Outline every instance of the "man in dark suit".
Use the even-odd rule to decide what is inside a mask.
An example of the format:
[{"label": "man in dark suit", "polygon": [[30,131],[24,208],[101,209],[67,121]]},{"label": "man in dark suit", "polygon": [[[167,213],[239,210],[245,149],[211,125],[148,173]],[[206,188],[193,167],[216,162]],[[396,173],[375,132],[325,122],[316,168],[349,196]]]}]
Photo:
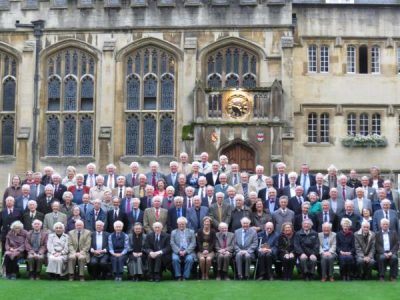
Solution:
[{"label": "man in dark suit", "polygon": [[329,199],[329,187],[324,185],[323,184],[324,177],[323,176],[321,173],[317,173],[319,174],[316,174],[316,185],[310,186],[309,190],[307,191],[307,195],[311,192],[316,192],[320,201],[324,200]]},{"label": "man in dark suit", "polygon": [[209,209],[209,215],[212,219],[213,223],[213,227],[218,230],[219,223],[223,222],[227,224],[230,224],[231,214],[231,209],[230,205],[225,202],[224,199],[224,193],[220,192],[216,194],[216,203],[212,204],[212,205]]},{"label": "man in dark suit", "polygon": [[3,209],[0,216],[0,223],[2,248],[2,253],[4,257],[4,251],[3,249],[5,249],[6,237],[10,229],[11,224],[15,221],[19,221],[22,219],[22,215],[20,211],[19,210],[15,208],[14,203],[15,205],[15,200],[12,196],[8,196],[5,201],[5,205],[6,205]]},{"label": "man in dark suit", "polygon": [[313,215],[309,214],[310,204],[309,202],[303,202],[301,208],[302,211],[301,214],[295,215],[294,220],[294,230],[297,231],[301,230],[302,228],[302,224],[304,220],[311,220],[313,223],[312,229],[315,230],[316,230],[317,226],[316,217]]},{"label": "man in dark suit", "polygon": [[200,205],[210,208],[215,202],[216,204],[216,199],[214,191],[215,191],[214,187],[209,185],[206,189],[206,197],[202,199],[202,204]]},{"label": "man in dark suit", "polygon": [[279,204],[277,194],[277,192],[275,188],[262,188],[258,193],[258,198],[259,198],[263,201],[264,205],[264,206],[271,214],[279,208]]},{"label": "man in dark suit", "polygon": [[58,201],[58,200],[54,198],[54,187],[51,185],[47,185],[45,189],[45,193],[43,194],[36,200],[38,205],[37,210],[44,214],[45,215],[48,213],[52,212],[52,210],[51,206],[54,201]]},{"label": "man in dark suit", "polygon": [[288,208],[290,209],[297,215],[301,214],[302,210],[301,211],[301,206],[304,201],[303,193],[304,195],[303,187],[299,185],[295,188],[295,193],[297,194],[293,197],[289,198]]},{"label": "man in dark suit", "polygon": [[96,184],[96,176],[97,178],[98,174],[96,174],[96,165],[92,163],[90,163],[86,166],[87,172],[88,173],[84,175],[84,185],[89,187],[90,188],[95,186]]},{"label": "man in dark suit", "polygon": [[174,161],[171,161],[169,167],[170,165],[170,173],[168,173],[165,177],[166,185],[174,187],[176,189],[178,186],[178,177],[180,173],[178,173],[178,162]]},{"label": "man in dark suit", "polygon": [[63,195],[66,190],[67,192],[67,188],[65,185],[61,184],[61,178],[59,174],[56,173],[52,175],[52,178],[54,190],[54,198],[58,200],[62,205],[63,201]]},{"label": "man in dark suit", "polygon": [[352,201],[351,200],[347,200],[345,203],[345,208],[344,213],[341,214],[338,221],[338,224],[341,224],[341,220],[344,218],[346,218],[350,219],[352,223],[352,228],[351,226],[352,232],[354,232],[358,231],[361,227],[360,217],[354,213],[354,205]]},{"label": "man in dark suit", "polygon": [[314,175],[309,173],[309,168],[308,164],[305,164],[305,163],[301,165],[301,171],[297,179],[296,184],[296,185],[300,185],[303,187],[303,191],[304,191],[303,197],[304,197],[308,196],[306,194],[308,190],[311,186],[316,185],[316,180]]},{"label": "man in dark suit", "polygon": [[93,210],[87,213],[85,221],[85,228],[93,232],[94,231],[96,230],[95,223],[100,220],[101,221],[106,225],[103,226],[107,227],[106,223],[107,221],[107,214],[101,207],[101,200],[96,198],[93,202]]},{"label": "man in dark suit", "polygon": [[272,266],[278,255],[278,241],[279,235],[274,230],[274,226],[272,222],[267,222],[264,227],[264,230],[258,234],[259,244],[257,252],[258,254],[258,268],[257,272],[258,276],[258,280],[262,280],[265,279],[269,280],[273,280],[273,275]]},{"label": "man in dark suit", "polygon": [[145,189],[145,196],[141,198],[140,197],[141,205],[140,203],[140,208],[143,212],[147,208],[151,208],[152,206],[152,201],[154,194],[154,187],[151,185],[147,185]]},{"label": "man in dark suit", "polygon": [[34,182],[30,185],[30,199],[35,200],[42,194],[44,193],[45,187],[45,186],[41,184],[42,174],[39,172],[37,172],[33,174],[33,178]]},{"label": "man in dark suit", "polygon": [[215,186],[221,183],[219,179],[220,173],[219,168],[220,170],[220,165],[218,161],[213,161],[212,164],[212,171],[206,174],[205,176],[207,180],[207,184],[210,185]]},{"label": "man in dark suit", "polygon": [[90,261],[88,266],[89,272],[94,279],[105,279],[108,273],[110,272],[109,267],[109,258],[108,249],[109,251],[108,243],[109,233],[104,230],[104,223],[100,220],[95,223],[96,230],[91,233],[90,259]]},{"label": "man in dark suit", "polygon": [[277,174],[275,174],[272,176],[273,182],[273,187],[278,191],[279,191],[285,187],[289,182],[289,180],[288,175],[285,173],[286,169],[286,165],[282,162],[280,162],[276,164]]},{"label": "man in dark suit", "polygon": [[[124,226],[124,227],[123,231],[128,232],[128,219],[127,215],[124,210],[120,208],[120,201],[119,197],[113,197],[112,204],[113,202],[113,209],[109,210],[107,213],[107,232],[113,232],[113,225],[115,221],[119,221],[123,222]],[[138,204],[139,203],[139,199],[137,199]]]},{"label": "man in dark suit", "polygon": [[241,221],[244,217],[251,218],[251,212],[249,208],[244,205],[244,199],[243,195],[237,194],[234,198],[235,203],[235,207],[233,209],[232,207],[231,216],[231,222],[229,228],[230,228],[230,232],[235,232],[237,228],[238,229],[242,227]]},{"label": "man in dark suit", "polygon": [[163,198],[161,207],[168,210],[174,205],[174,200],[175,188],[172,186],[168,186],[166,189],[166,196]]},{"label": "man in dark suit", "polygon": [[177,219],[180,217],[186,217],[186,207],[183,206],[183,198],[179,196],[178,196],[174,198],[174,206],[169,209],[168,211],[167,228],[167,232],[170,233],[175,229],[177,228]]},{"label": "man in dark suit", "polygon": [[[355,189],[362,186],[361,181],[357,178],[358,176],[356,170],[352,169],[349,174],[349,178],[347,182],[347,185],[352,188]],[[367,197],[367,195],[364,196]]]},{"label": "man in dark suit", "polygon": [[144,251],[147,255],[150,276],[149,280],[151,281],[160,282],[162,275],[162,271],[166,268],[170,266],[171,262],[171,250],[170,237],[167,233],[163,232],[163,225],[159,222],[155,222],[153,225],[153,231],[146,235]]},{"label": "man in dark suit", "polygon": [[126,180],[126,186],[133,187],[139,185],[139,168],[140,166],[138,162],[133,162],[130,164],[131,172],[125,176]]},{"label": "man in dark suit", "polygon": [[206,176],[200,176],[198,180],[198,187],[195,191],[194,194],[199,196],[201,199],[201,200],[205,202],[207,195],[207,181],[205,177]]},{"label": "man in dark suit", "polygon": [[328,200],[323,200],[321,204],[322,208],[321,212],[317,213],[316,218],[317,227],[317,232],[322,232],[322,224],[327,222],[333,225],[331,229],[333,232],[337,232],[339,230],[338,225],[338,220],[337,215],[333,213],[333,212],[330,208],[330,204]]},{"label": "man in dark suit", "polygon": [[48,184],[52,184],[52,176],[54,172],[54,169],[50,166],[45,166],[43,172],[44,170],[44,174],[41,178],[41,183],[44,187],[45,186]]},{"label": "man in dark suit", "polygon": [[288,183],[284,188],[280,190],[280,194],[278,196],[284,195],[288,197],[290,200],[290,198],[295,196],[296,192],[295,192],[297,177],[298,177],[296,172],[290,172],[288,175],[289,182]]},{"label": "man in dark suit", "polygon": [[30,185],[26,184],[25,184],[21,187],[21,192],[23,193],[19,196],[15,198],[15,207],[21,211],[22,212],[28,209],[28,203],[30,199]]},{"label": "man in dark suit", "polygon": [[129,233],[131,232],[133,227],[135,223],[140,223],[143,225],[144,219],[143,221],[144,215],[144,210],[143,212],[140,208],[140,200],[137,198],[133,198],[132,203],[132,208],[131,212],[127,214],[127,219],[128,221],[127,228],[126,232]]},{"label": "man in dark suit", "polygon": [[125,191],[125,196],[120,202],[120,207],[123,212],[125,212],[125,214],[129,214],[132,209],[131,207],[131,203],[133,198],[133,190],[131,187],[127,187]]},{"label": "man in dark suit", "polygon": [[148,185],[152,185],[156,190],[157,186],[157,182],[162,179],[165,180],[164,173],[163,175],[160,171],[159,173],[159,166],[158,162],[154,161],[151,161],[149,164],[150,172],[146,173],[147,183]]},{"label": "man in dark suit", "polygon": [[188,227],[196,232],[201,228],[203,227],[203,218],[208,215],[208,211],[209,211],[208,207],[201,206],[202,201],[201,200],[200,196],[196,195],[193,199],[194,205],[193,207],[188,209],[186,213],[186,217],[188,221]]},{"label": "man in dark suit", "polygon": [[28,231],[32,230],[32,225],[33,221],[37,219],[43,222],[44,218],[44,214],[38,211],[37,210],[37,205],[36,201],[32,200],[29,200],[28,205],[28,209],[23,213],[22,222],[24,226],[24,230]]},{"label": "man in dark suit", "polygon": [[398,212],[390,208],[391,204],[390,200],[386,199],[385,199],[381,201],[381,205],[382,209],[375,211],[374,215],[373,216],[373,231],[378,232],[380,229],[381,220],[385,218],[385,219],[389,220],[389,230],[394,232],[399,233]]},{"label": "man in dark suit", "polygon": [[376,260],[378,263],[378,269],[380,281],[384,281],[384,277],[387,265],[391,266],[390,267],[390,281],[396,281],[398,273],[398,254],[399,246],[398,233],[393,231],[389,230],[389,220],[385,219],[381,219],[380,224],[381,230],[376,233]]}]

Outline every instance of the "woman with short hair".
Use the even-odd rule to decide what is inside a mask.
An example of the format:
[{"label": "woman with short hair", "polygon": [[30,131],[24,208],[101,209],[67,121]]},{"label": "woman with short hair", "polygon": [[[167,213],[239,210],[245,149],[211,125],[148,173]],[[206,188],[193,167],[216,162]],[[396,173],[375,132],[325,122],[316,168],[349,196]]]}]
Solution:
[{"label": "woman with short hair", "polygon": [[6,274],[7,279],[15,280],[18,272],[18,259],[23,258],[25,251],[25,241],[27,233],[23,228],[23,224],[19,221],[14,221],[10,227],[10,231],[7,233],[5,247],[4,263]]}]

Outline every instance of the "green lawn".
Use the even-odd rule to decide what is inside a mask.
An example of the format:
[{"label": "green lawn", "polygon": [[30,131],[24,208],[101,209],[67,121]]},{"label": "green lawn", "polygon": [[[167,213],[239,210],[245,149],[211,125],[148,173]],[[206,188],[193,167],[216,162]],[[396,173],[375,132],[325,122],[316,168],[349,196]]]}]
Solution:
[{"label": "green lawn", "polygon": [[355,299],[371,300],[382,299],[392,300],[400,298],[400,286],[398,282],[387,282],[381,283],[375,280],[371,281],[362,281],[323,283],[318,281],[308,282],[297,280],[290,282],[285,282],[277,280],[272,282],[242,281],[219,282],[212,280],[205,282],[193,280],[184,282],[166,281],[159,283],[141,282],[137,283],[125,281],[118,283],[111,281],[88,281],[84,282],[52,281],[45,280],[37,281],[30,281],[24,278],[13,281],[0,279],[0,299],[4,300],[15,299],[19,300],[28,299],[40,300],[49,299],[53,300],[70,299],[96,299],[119,300],[128,299],[132,300],[141,299],[183,299],[187,300],[204,299],[261,299],[265,300],[269,299],[280,300],[288,299],[292,300],[307,299],[314,300],[319,299],[323,300],[334,299],[346,300]]}]

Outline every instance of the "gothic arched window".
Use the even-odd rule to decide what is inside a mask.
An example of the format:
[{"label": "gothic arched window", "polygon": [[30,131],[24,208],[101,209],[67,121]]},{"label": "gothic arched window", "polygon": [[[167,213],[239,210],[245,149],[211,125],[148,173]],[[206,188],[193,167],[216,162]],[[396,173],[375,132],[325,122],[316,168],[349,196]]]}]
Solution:
[{"label": "gothic arched window", "polygon": [[59,51],[50,55],[47,60],[47,119],[46,123],[47,137],[47,147],[45,155],[50,156],[93,156],[94,152],[93,148],[94,126],[95,94],[95,58],[87,52],[77,48],[70,47]]},{"label": "gothic arched window", "polygon": [[125,154],[127,155],[142,156],[174,155],[175,135],[174,117],[176,104],[176,59],[173,54],[159,47],[150,45],[135,50],[127,55],[125,62],[126,73],[125,84],[126,95],[125,116],[126,135]]}]

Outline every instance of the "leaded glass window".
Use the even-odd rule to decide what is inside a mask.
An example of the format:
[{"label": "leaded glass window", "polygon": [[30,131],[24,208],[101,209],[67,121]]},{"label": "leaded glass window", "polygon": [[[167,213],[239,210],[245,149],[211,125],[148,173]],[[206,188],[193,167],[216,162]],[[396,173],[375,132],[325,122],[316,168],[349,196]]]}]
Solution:
[{"label": "leaded glass window", "polygon": [[308,72],[311,73],[315,73],[317,70],[317,49],[316,45],[310,45],[308,48]]},{"label": "leaded glass window", "polygon": [[238,46],[230,46],[218,50],[209,54],[206,60],[207,64],[207,75],[206,79],[208,88],[212,89],[231,88],[238,88],[242,87],[247,88],[253,88],[257,86],[257,67],[258,59],[256,54],[248,50]]},{"label": "leaded glass window", "polygon": [[347,48],[347,73],[355,73],[356,71],[356,49],[354,46],[350,45]]},{"label": "leaded glass window", "polygon": [[371,73],[379,74],[380,72],[380,48],[377,46],[373,46],[371,49]]},{"label": "leaded glass window", "polygon": [[[176,57],[168,51],[153,45],[149,45],[138,49],[127,55],[125,59],[126,76],[125,79],[126,103],[125,110],[126,114],[125,121],[126,130],[125,147],[125,154],[139,156],[145,155],[149,156],[168,155],[173,155],[175,142],[175,132],[174,121],[176,94]],[[163,135],[171,137],[170,144],[162,143],[164,139]],[[165,128],[164,124],[169,124],[170,128]]]},{"label": "leaded glass window", "polygon": [[220,94],[210,94],[208,98],[208,114],[209,118],[221,118],[222,116],[222,95]]},{"label": "leaded glass window", "polygon": [[323,143],[329,143],[329,114],[327,113],[322,113],[320,116],[320,142]]},{"label": "leaded glass window", "polygon": [[52,54],[48,57],[46,70],[48,77],[46,86],[47,88],[47,121],[45,129],[47,132],[47,147],[45,155],[52,156],[94,156],[93,141],[94,132],[95,90],[95,73],[96,59],[89,53],[78,48],[70,47]]},{"label": "leaded glass window", "polygon": [[15,123],[17,85],[17,60],[10,54],[0,51],[0,123],[0,155],[14,155]]},{"label": "leaded glass window", "polygon": [[350,135],[354,135],[356,134],[357,128],[356,115],[353,113],[349,113],[347,117],[347,134]]},{"label": "leaded glass window", "polygon": [[369,131],[369,117],[367,113],[364,113],[360,114],[360,121],[359,119],[360,125],[360,135],[368,135]]},{"label": "leaded glass window", "polygon": [[316,143],[317,141],[317,114],[315,113],[310,113],[308,116],[308,142],[311,143]]},{"label": "leaded glass window", "polygon": [[371,134],[381,135],[381,115],[378,113],[374,113],[372,116],[372,129]]}]

